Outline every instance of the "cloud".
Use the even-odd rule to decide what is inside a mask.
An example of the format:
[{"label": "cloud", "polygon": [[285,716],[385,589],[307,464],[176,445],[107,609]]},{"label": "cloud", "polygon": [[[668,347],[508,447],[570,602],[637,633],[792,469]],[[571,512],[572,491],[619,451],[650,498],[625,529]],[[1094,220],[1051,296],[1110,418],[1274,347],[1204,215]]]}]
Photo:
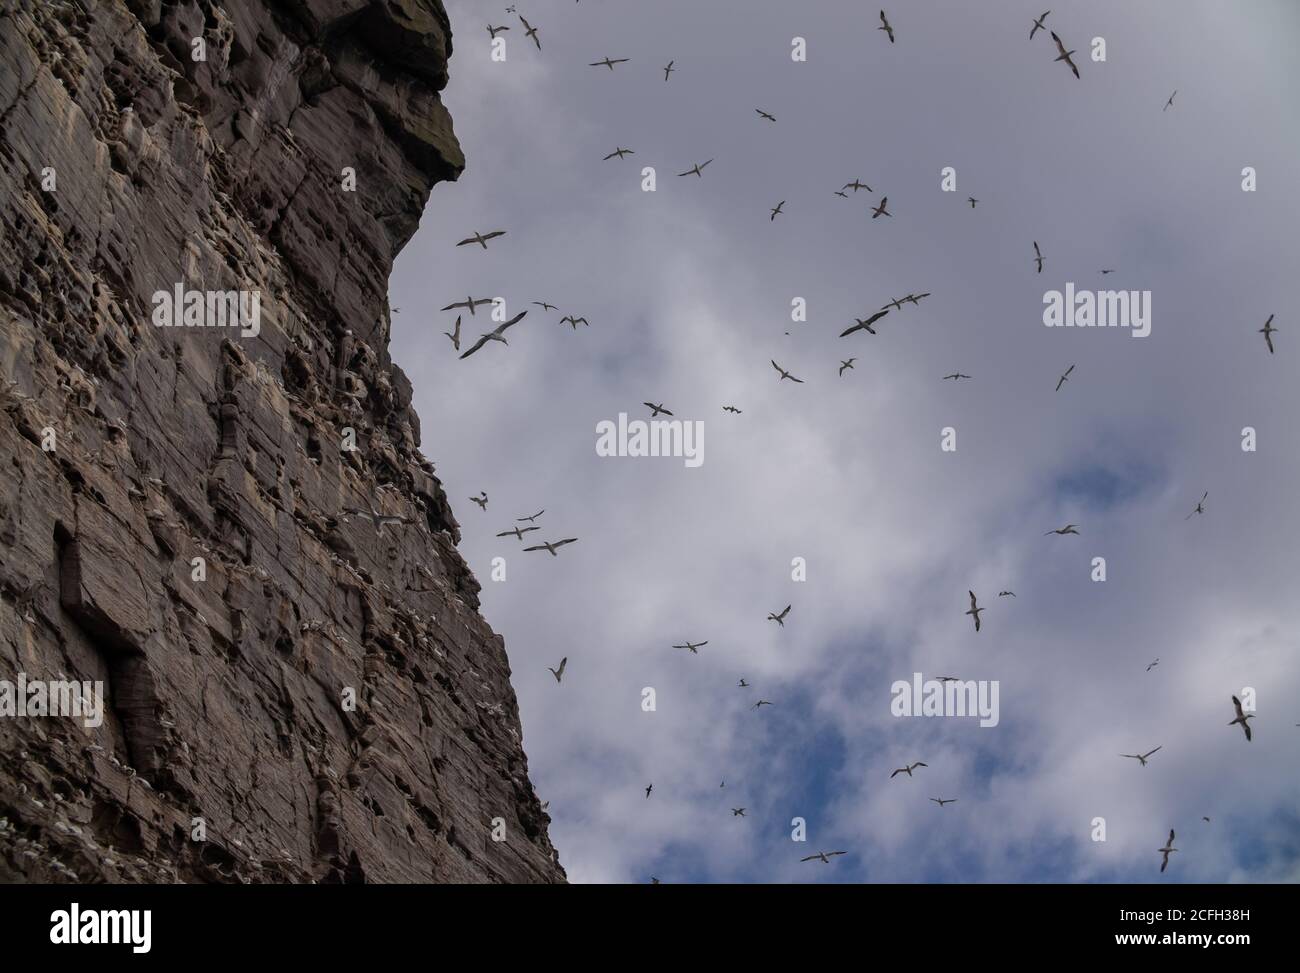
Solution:
[{"label": "cloud", "polygon": [[[457,35],[447,99],[469,162],[461,182],[436,188],[423,227],[397,263],[393,355],[413,379],[425,442],[464,525],[463,551],[483,583],[484,615],[507,640],[534,783],[551,804],[552,836],[574,881],[1154,881],[1167,829],[1180,833],[1166,881],[1296,880],[1297,613],[1289,564],[1297,543],[1294,356],[1284,315],[1299,191],[1289,181],[1300,138],[1276,96],[1300,80],[1277,39],[1295,12],[1274,4],[1245,20],[1213,5],[1157,10],[1107,2],[1051,15],[1073,47],[1106,36],[1109,62],[1082,61],[1077,82],[1023,25],[951,2],[891,15],[899,43],[877,44],[869,10],[670,2],[538,11],[542,54],[510,38],[508,62],[494,65],[473,4],[448,3]],[[706,463],[595,456],[595,424],[624,412],[648,419],[647,399],[706,425]],[[1000,681],[1001,723],[891,717],[889,686],[915,671]],[[1042,327],[1043,292],[1066,283],[1152,290],[1153,333]],[[439,333],[454,319],[433,310],[468,292],[530,310],[509,339],[461,362]],[[553,559],[492,535],[545,506],[539,538],[580,537]],[[934,294],[881,320],[877,335],[836,336],[851,320],[915,290]],[[1260,695],[1254,743],[1229,726],[1232,695],[1251,685]],[[510,231],[486,253],[451,244],[488,223]],[[1278,353],[1270,359],[1254,330],[1278,312]],[[968,587],[988,606],[978,635],[964,614]],[[851,850],[832,865],[797,862],[819,848]],[[1261,191],[1240,192],[1242,166],[1259,166]],[[831,191],[857,177],[874,189],[843,200]],[[884,194],[895,217],[871,221],[868,202]],[[1117,755],[1164,746],[1145,769]],[[809,62],[789,61],[793,35],[809,38]],[[606,55],[633,59],[612,73],[585,65]],[[958,192],[939,192],[942,166],[958,168]],[[919,758],[931,767],[890,781],[891,769]],[[1042,536],[1067,521],[1081,524],[1081,537]],[[809,842],[791,843],[792,818],[807,819]],[[1259,430],[1258,452],[1240,450],[1245,425]],[[507,581],[487,580],[496,555],[507,557]],[[711,642],[696,655],[669,647],[686,638]],[[658,192],[639,189],[645,165],[657,168]],[[957,429],[957,452],[940,451],[940,431]],[[482,489],[492,498],[485,514],[463,499]],[[572,311],[592,322],[575,332],[557,318]],[[1206,61],[1207,36],[1235,56]],[[1032,272],[1032,240],[1048,258],[1042,276]],[[673,174],[713,157],[703,179]],[[807,559],[807,582],[791,581],[793,557]],[[791,320],[793,298],[808,300],[808,321]],[[1091,581],[1093,557],[1106,558],[1107,581]],[[1096,816],[1107,819],[1107,841],[1090,840]],[[643,688],[656,689],[657,711],[641,711]],[[771,358],[806,382],[779,382]],[[765,615],[794,605],[783,630]],[[545,670],[570,657],[563,685]],[[1183,519],[1207,489],[1206,514]],[[601,162],[618,144],[637,154]]]}]

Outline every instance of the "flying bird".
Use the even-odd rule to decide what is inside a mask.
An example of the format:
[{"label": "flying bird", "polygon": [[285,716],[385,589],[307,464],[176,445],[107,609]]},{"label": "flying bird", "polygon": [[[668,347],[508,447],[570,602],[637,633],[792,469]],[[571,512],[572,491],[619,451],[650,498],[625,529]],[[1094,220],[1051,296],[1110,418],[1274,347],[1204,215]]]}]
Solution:
[{"label": "flying bird", "polygon": [[938,804],[941,808],[948,803],[954,803],[959,799],[946,799],[930,798],[929,800],[933,802]]},{"label": "flying bird", "polygon": [[1162,864],[1160,870],[1162,874],[1165,870],[1168,863],[1169,854],[1179,850],[1173,847],[1173,843],[1175,839],[1175,831],[1171,829],[1166,845],[1157,851],[1163,854]]},{"label": "flying bird", "polygon": [[1145,671],[1149,672],[1154,667],[1158,666],[1160,659],[1158,658],[1154,660],[1147,666]]},{"label": "flying bird", "polygon": [[540,527],[535,526],[531,526],[527,528],[521,528],[517,526],[515,528],[502,532],[496,534],[497,537],[514,536],[522,542],[524,534],[533,531],[540,530]]},{"label": "flying bird", "polygon": [[548,304],[547,302],[542,302],[534,301],[530,303],[534,304],[533,305],[542,307],[546,311],[554,310],[558,309],[556,306]]},{"label": "flying bird", "polygon": [[1248,722],[1249,719],[1254,718],[1254,714],[1245,714],[1238,698],[1234,695],[1232,699],[1236,714],[1236,718],[1228,724],[1229,726],[1239,724],[1242,726],[1245,735],[1248,742],[1252,740],[1252,732]]},{"label": "flying bird", "polygon": [[492,298],[476,299],[470,297],[463,302],[455,302],[441,309],[443,311],[447,311],[459,308],[467,308],[470,312],[472,316],[475,312],[475,307],[486,304],[494,303]]},{"label": "flying bird", "polygon": [[684,644],[674,645],[671,647],[681,649],[687,649],[693,654],[698,654],[698,648],[702,647],[708,644],[708,640],[698,643],[693,643],[688,640]]},{"label": "flying bird", "polygon": [[783,200],[774,207],[771,211],[770,221],[774,221],[776,215],[781,214],[785,201]]},{"label": "flying bird", "polygon": [[854,319],[856,323],[841,333],[839,337],[845,337],[859,330],[864,330],[873,335],[877,333],[872,326],[874,323],[884,317],[888,312],[887,310],[882,310],[865,319]]},{"label": "flying bird", "polygon": [[1017,597],[1013,591],[1005,590],[999,592],[998,597],[1002,597],[1006,596]]},{"label": "flying bird", "polygon": [[750,708],[757,709],[765,705],[769,706],[773,704],[766,700],[760,699]]},{"label": "flying bird", "polygon": [[764,111],[760,109],[755,109],[758,114],[763,118],[768,120],[772,122],[776,121],[775,117],[769,113]]},{"label": "flying bird", "polygon": [[488,240],[493,239],[505,235],[507,231],[502,230],[498,230],[484,234],[477,231],[470,237],[458,242],[456,246],[462,246],[476,243],[482,246],[486,251]]},{"label": "flying bird", "polygon": [[976,597],[973,591],[968,591],[970,598],[971,608],[965,614],[974,616],[975,631],[979,633],[981,625],[979,615],[984,609],[978,607]]},{"label": "flying bird", "polygon": [[972,209],[974,209],[979,201],[973,197],[968,197],[968,201]]},{"label": "flying bird", "polygon": [[518,16],[526,31],[525,37],[533,39],[536,46],[540,52],[541,46],[537,28],[533,27],[522,16]]},{"label": "flying bird", "polygon": [[1107,275],[1114,272],[1114,269],[1102,269],[1098,271],[1102,275]]},{"label": "flying bird", "polygon": [[548,669],[554,676],[557,683],[560,683],[567,664],[567,657],[562,658],[562,659],[558,669],[548,667]]},{"label": "flying bird", "polygon": [[872,192],[871,187],[855,178],[855,180],[844,185],[841,189],[848,189],[852,188],[855,194],[859,189]]},{"label": "flying bird", "polygon": [[509,26],[499,26],[495,27],[491,25],[487,25],[487,30],[489,31],[491,38],[495,39],[496,35],[501,32],[509,31]]},{"label": "flying bird", "polygon": [[1264,328],[1258,330],[1265,335],[1266,343],[1270,354],[1274,354],[1274,347],[1272,341],[1271,334],[1279,330],[1270,326],[1274,316],[1271,314],[1265,324]]},{"label": "flying bird", "polygon": [[625,63],[630,59],[626,58],[612,59],[608,57],[596,62],[592,62],[589,66],[607,66],[612,72],[616,64],[621,63]]},{"label": "flying bird", "polygon": [[711,159],[703,163],[694,165],[693,167],[682,173],[676,174],[679,176],[686,176],[692,174],[702,177],[702,170],[714,160]]},{"label": "flying bird", "polygon": [[602,161],[606,161],[612,158],[618,157],[620,159],[630,154],[634,154],[633,150],[620,147],[616,147],[614,151],[604,157]]},{"label": "flying bird", "polygon": [[492,332],[485,333],[466,351],[460,355],[461,359],[467,358],[482,347],[489,341],[496,341],[509,345],[503,335],[506,330],[521,320],[529,312],[525,310],[504,323]]},{"label": "flying bird", "polygon": [[796,378],[790,373],[781,368],[773,359],[771,363],[775,369],[779,372],[781,376],[780,380],[789,379],[797,383],[803,384],[803,380]]},{"label": "flying bird", "polygon": [[1051,534],[1063,535],[1072,534],[1078,535],[1080,533],[1077,528],[1077,525],[1069,524],[1061,528],[1050,530],[1043,536],[1047,536]]},{"label": "flying bird", "polygon": [[482,490],[480,496],[471,496],[469,499],[479,505],[485,513],[488,502],[488,495]]},{"label": "flying bird", "polygon": [[1208,496],[1208,491],[1206,491],[1201,499],[1197,504],[1192,512],[1188,514],[1185,520],[1190,518],[1195,515],[1204,513],[1203,505]]},{"label": "flying bird", "polygon": [[952,380],[971,379],[970,375],[962,373],[953,373],[949,375],[943,376],[943,380]]},{"label": "flying bird", "polygon": [[749,688],[750,686],[742,676],[738,683],[738,688]]},{"label": "flying bird", "polygon": [[399,516],[383,514],[372,507],[365,510],[357,508],[345,508],[343,512],[349,516],[356,516],[370,521],[375,528],[377,533],[382,534],[385,526],[399,526],[406,525],[412,522],[410,519]]},{"label": "flying bird", "polygon": [[669,75],[674,71],[674,65],[675,61],[671,60],[664,68],[665,76],[664,80],[667,81],[669,80]]},{"label": "flying bird", "polygon": [[836,195],[847,199],[849,194],[840,190],[838,191],[834,191],[834,195]]},{"label": "flying bird", "polygon": [[517,518],[517,522],[527,522],[532,523],[545,512],[544,509],[533,515],[525,517]]},{"label": "flying bird", "polygon": [[539,545],[524,548],[524,552],[543,550],[548,551],[553,557],[557,556],[557,548],[567,544],[572,543],[578,540],[577,538],[571,538],[553,542],[544,542]]},{"label": "flying bird", "polygon": [[653,788],[653,782],[645,787],[645,795],[648,800]]},{"label": "flying bird", "polygon": [[453,332],[442,332],[453,342],[454,350],[459,351],[460,347],[460,339],[462,318],[458,314],[455,324]]},{"label": "flying bird", "polygon": [[775,621],[782,627],[784,627],[784,620],[791,610],[792,605],[788,605],[785,609],[778,614],[774,613],[769,613],[767,620]]},{"label": "flying bird", "polygon": [[856,358],[849,358],[851,359],[841,361],[838,374],[841,376],[846,369],[853,369]]},{"label": "flying bird", "polygon": [[1072,70],[1076,78],[1080,77],[1079,70],[1070,57],[1075,51],[1067,51],[1063,43],[1059,37],[1055,32],[1051,32],[1051,36],[1055,43],[1059,51],[1059,55],[1055,60],[1060,61],[1064,61]]},{"label": "flying bird", "polygon": [[739,408],[729,405],[724,405],[723,407],[724,411],[727,411],[736,414],[740,414],[743,412]]},{"label": "flying bird", "polygon": [[895,770],[891,773],[890,778],[891,779],[901,773],[906,773],[910,778],[912,775],[912,771],[918,767],[927,767],[927,764],[919,761]]},{"label": "flying bird", "polygon": [[1174,99],[1177,93],[1177,89],[1170,95],[1170,96],[1165,105],[1161,112],[1166,111],[1166,110],[1173,105]]},{"label": "flying bird", "polygon": [[1032,241],[1036,256],[1033,259],[1037,266],[1037,273],[1041,274],[1043,266],[1044,259],[1041,253],[1039,246],[1036,241]]},{"label": "flying bird", "polygon": [[836,851],[828,852],[820,851],[813,855],[800,859],[801,862],[817,860],[829,864],[830,857],[838,856],[847,854],[847,851]]},{"label": "flying bird", "polygon": [[1038,18],[1034,20],[1029,37],[1032,39],[1036,32],[1041,29],[1045,29],[1043,22],[1050,13],[1050,10],[1045,12]]},{"label": "flying bird", "polygon": [[905,302],[909,302],[919,307],[920,300],[926,297],[931,296],[929,291],[919,294],[910,294],[901,300]]},{"label": "flying bird", "polygon": [[1059,379],[1056,387],[1056,391],[1059,391],[1063,384],[1067,381],[1075,366],[1073,363]]},{"label": "flying bird", "polygon": [[882,9],[880,12],[880,18],[882,26],[876,29],[886,32],[891,44],[895,42],[893,29],[886,17],[885,13]]},{"label": "flying bird", "polygon": [[661,404],[657,405],[649,402],[644,402],[643,404],[652,409],[652,419],[661,414],[671,416],[675,414],[668,410]]},{"label": "flying bird", "polygon": [[1147,758],[1162,748],[1159,746],[1154,749],[1144,754],[1135,754],[1131,755],[1127,754],[1121,754],[1122,757],[1135,759],[1139,760],[1141,766],[1147,766]]},{"label": "flying bird", "polygon": [[875,219],[882,215],[887,216],[892,218],[892,215],[886,209],[887,197],[882,197],[880,203],[872,212],[872,219]]},{"label": "flying bird", "polygon": [[560,319],[559,323],[570,323],[573,330],[576,331],[577,324],[582,323],[584,326],[589,327],[589,323],[585,317],[586,316],[576,317],[570,314]]}]

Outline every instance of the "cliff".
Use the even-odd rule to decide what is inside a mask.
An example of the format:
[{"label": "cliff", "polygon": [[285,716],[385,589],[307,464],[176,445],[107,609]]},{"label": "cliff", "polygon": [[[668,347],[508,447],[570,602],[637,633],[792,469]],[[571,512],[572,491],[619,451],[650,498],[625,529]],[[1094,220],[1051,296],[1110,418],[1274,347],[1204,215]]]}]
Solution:
[{"label": "cliff", "polygon": [[0,681],[82,681],[103,686],[104,720],[0,713],[0,881],[165,882],[563,882],[528,772],[505,647],[478,614],[478,584],[457,551],[458,527],[433,467],[422,455],[409,380],[388,358],[387,281],[394,257],[415,231],[433,183],[457,177],[464,162],[439,92],[446,83],[451,27],[440,0],[100,0],[4,0],[0,19]]}]

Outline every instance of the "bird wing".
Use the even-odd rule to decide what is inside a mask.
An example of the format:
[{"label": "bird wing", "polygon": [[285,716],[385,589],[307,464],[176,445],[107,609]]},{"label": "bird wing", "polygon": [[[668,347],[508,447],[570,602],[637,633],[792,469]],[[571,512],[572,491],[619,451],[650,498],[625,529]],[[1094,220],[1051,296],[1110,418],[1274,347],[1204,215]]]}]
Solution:
[{"label": "bird wing", "polygon": [[1150,756],[1162,748],[1162,745],[1157,747],[1143,755],[1144,758]]},{"label": "bird wing", "polygon": [[1058,35],[1052,30],[1051,35],[1061,55],[1065,56],[1066,51],[1062,42]]},{"label": "bird wing", "polygon": [[1238,698],[1235,695],[1231,698],[1238,718],[1243,717],[1243,712],[1241,704]]},{"label": "bird wing", "polygon": [[488,339],[487,335],[483,335],[467,350],[460,355],[460,359],[465,359],[481,348],[486,343]]},{"label": "bird wing", "polygon": [[552,543],[552,547],[557,547],[565,545],[574,542],[578,540],[577,538],[570,538],[568,539],[564,539],[560,541]]},{"label": "bird wing", "polygon": [[530,551],[545,550],[547,549],[546,545],[539,545],[535,546],[532,546],[522,549],[526,552]]},{"label": "bird wing", "polygon": [[563,657],[561,663],[558,670],[557,675],[562,675],[567,665],[567,657]]},{"label": "bird wing", "polygon": [[928,765],[922,762],[918,762],[914,763],[912,767],[927,767]]},{"label": "bird wing", "polygon": [[520,321],[528,312],[524,310],[498,327],[494,333],[497,335],[501,335],[509,328]]}]

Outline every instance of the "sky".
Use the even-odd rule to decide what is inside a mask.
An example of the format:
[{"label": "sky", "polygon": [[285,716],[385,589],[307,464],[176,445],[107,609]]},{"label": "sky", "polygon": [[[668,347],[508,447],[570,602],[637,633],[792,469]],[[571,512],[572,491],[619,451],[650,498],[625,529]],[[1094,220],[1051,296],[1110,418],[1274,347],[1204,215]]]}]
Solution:
[{"label": "sky", "polygon": [[[412,378],[424,441],[463,527],[461,550],[483,585],[483,615],[506,640],[533,783],[550,806],[550,834],[572,882],[1244,882],[1300,881],[1300,600],[1296,596],[1300,322],[1294,311],[1300,124],[1288,94],[1300,89],[1300,7],[1288,2],[1056,3],[1046,22],[1075,52],[1076,80],[1046,33],[1027,36],[1041,4],[913,1],[888,11],[895,44],[866,4],[737,0],[518,0],[516,15],[502,2],[448,0],[455,44],[445,98],[468,162],[460,181],[438,185],[392,277],[393,358]],[[704,461],[596,454],[598,422],[650,418],[649,400],[704,426]],[[998,725],[969,718],[894,716],[891,686],[918,673],[998,683]],[[1044,327],[1044,294],[1075,289],[1149,291],[1152,329]],[[505,337],[460,361],[447,336],[457,313],[437,310],[472,293],[529,313]],[[839,332],[897,297],[931,293],[848,338]],[[1232,695],[1255,694],[1252,742],[1233,725]],[[462,349],[490,328],[486,307],[463,317]],[[493,536],[545,508],[527,541]],[[494,60],[487,24],[505,25],[505,61]],[[555,558],[522,546],[574,536]],[[1173,828],[1178,852],[1161,875],[1159,849]],[[524,39],[518,13],[539,29],[542,51]],[[487,250],[455,242],[500,228]],[[799,860],[820,850],[847,851],[827,864]],[[1274,355],[1257,331],[1274,314]],[[1161,747],[1146,766],[1119,756]],[[967,590],[984,609],[975,632]],[[834,194],[855,178],[872,190]],[[675,175],[711,158],[701,177]],[[671,646],[709,640],[697,655]]]}]

